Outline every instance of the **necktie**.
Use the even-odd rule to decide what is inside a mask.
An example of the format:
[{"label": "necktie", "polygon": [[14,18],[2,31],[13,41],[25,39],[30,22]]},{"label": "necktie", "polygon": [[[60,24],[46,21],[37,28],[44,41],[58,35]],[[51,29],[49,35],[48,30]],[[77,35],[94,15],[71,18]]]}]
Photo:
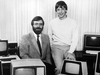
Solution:
[{"label": "necktie", "polygon": [[39,39],[39,35],[37,35],[37,42],[40,52],[40,56],[42,56],[42,52],[41,45]]}]

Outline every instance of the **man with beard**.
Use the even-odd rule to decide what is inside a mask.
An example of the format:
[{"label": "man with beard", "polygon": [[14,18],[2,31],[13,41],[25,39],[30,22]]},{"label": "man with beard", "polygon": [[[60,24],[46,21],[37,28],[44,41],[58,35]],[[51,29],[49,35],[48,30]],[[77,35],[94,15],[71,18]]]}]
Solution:
[{"label": "man with beard", "polygon": [[64,59],[75,60],[75,58],[74,54],[73,54],[77,46],[78,40],[78,26],[75,20],[74,20],[69,17],[68,17],[67,13],[68,9],[67,4],[63,1],[58,1],[55,6],[55,10],[57,15],[57,18],[53,19],[50,23],[48,29],[48,34],[50,38],[51,47],[52,55],[53,56],[56,68],[55,67],[56,75],[58,75],[61,71],[61,70],[63,62]]},{"label": "man with beard", "polygon": [[37,16],[33,18],[31,22],[31,24],[33,31],[25,35],[23,35],[19,44],[19,48],[20,56],[22,59],[26,59],[30,58],[28,59],[33,58],[31,59],[35,58],[38,58],[42,60],[46,66],[47,71],[47,75],[53,75],[53,68],[51,64],[51,58],[50,47],[50,43],[48,35],[42,33],[44,26],[44,21],[42,17],[38,16]]}]

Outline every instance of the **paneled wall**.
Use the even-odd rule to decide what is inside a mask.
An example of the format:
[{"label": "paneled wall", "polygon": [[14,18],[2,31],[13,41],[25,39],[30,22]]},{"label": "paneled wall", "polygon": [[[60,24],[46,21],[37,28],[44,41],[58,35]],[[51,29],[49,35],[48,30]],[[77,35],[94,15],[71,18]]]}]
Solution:
[{"label": "paneled wall", "polygon": [[[23,35],[31,31],[32,31],[31,24],[30,24],[33,17],[37,15],[38,15],[42,16],[45,22],[45,27],[43,32],[46,33],[47,33],[48,28],[47,30],[48,23],[51,22],[49,21],[56,17],[55,12],[55,3],[59,0],[0,0],[0,39],[8,39],[10,43],[11,42],[19,42],[22,35]],[[68,5],[68,16],[76,20],[78,25],[80,26],[79,35],[80,38],[79,41],[78,45],[77,50],[82,50],[83,42],[83,36],[85,32],[87,32],[100,33],[100,0],[65,0],[65,1]]]}]

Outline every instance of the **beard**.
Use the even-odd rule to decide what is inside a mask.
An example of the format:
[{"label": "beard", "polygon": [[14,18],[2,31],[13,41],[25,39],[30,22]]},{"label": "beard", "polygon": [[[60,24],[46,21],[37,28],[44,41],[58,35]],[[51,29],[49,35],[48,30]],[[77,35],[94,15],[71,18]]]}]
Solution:
[{"label": "beard", "polygon": [[43,32],[43,27],[41,28],[37,27],[39,28],[34,28],[33,26],[33,31],[37,34],[41,34],[42,30]]}]

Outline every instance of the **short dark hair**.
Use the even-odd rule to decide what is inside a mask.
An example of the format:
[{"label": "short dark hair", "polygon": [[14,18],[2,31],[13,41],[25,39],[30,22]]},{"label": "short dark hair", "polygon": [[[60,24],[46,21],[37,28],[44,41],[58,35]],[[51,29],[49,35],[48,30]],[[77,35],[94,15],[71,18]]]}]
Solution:
[{"label": "short dark hair", "polygon": [[41,16],[37,16],[33,18],[31,22],[32,27],[34,23],[32,22],[42,20],[44,26],[44,21],[42,17]]},{"label": "short dark hair", "polygon": [[68,9],[68,8],[67,4],[63,1],[58,1],[55,6],[55,11],[57,11],[57,8],[60,7],[62,8],[63,6],[67,11]]}]

